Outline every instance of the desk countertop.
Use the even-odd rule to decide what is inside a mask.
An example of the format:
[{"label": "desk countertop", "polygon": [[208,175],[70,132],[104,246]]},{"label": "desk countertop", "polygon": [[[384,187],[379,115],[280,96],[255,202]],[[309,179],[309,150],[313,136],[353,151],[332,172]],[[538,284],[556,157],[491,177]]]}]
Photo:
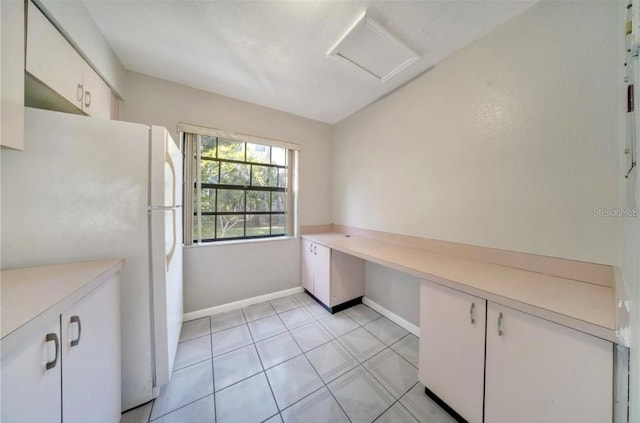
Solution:
[{"label": "desk countertop", "polygon": [[486,262],[478,261],[442,254],[428,250],[400,245],[382,241],[336,233],[304,234],[302,237],[321,245],[425,279],[451,287],[505,306],[511,307],[566,326],[615,342],[619,342],[616,335],[616,305],[614,288]]}]

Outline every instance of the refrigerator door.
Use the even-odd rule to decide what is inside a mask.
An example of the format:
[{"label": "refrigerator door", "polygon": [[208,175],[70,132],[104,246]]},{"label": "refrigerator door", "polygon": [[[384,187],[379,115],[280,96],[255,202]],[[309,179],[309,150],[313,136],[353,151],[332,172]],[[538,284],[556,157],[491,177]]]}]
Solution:
[{"label": "refrigerator door", "polygon": [[98,119],[25,107],[25,151],[3,150],[1,159],[2,209],[0,214],[2,222],[2,268],[102,259],[110,257],[126,259],[121,275],[122,385],[122,408],[126,410],[152,399],[152,356],[150,306],[149,221],[148,208],[149,184],[149,150],[150,128],[144,125]]},{"label": "refrigerator door", "polygon": [[182,159],[180,151],[166,130],[160,127],[152,127],[150,175],[150,194],[151,256],[153,311],[153,342],[155,346],[155,387],[159,388],[169,382],[174,362],[182,323],[183,307],[182,252],[182,210],[180,206],[182,199]]}]

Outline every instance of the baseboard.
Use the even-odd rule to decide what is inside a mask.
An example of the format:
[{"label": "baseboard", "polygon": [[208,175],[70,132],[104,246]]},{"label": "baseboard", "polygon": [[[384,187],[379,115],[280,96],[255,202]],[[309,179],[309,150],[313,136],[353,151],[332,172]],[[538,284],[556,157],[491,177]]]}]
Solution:
[{"label": "baseboard", "polygon": [[301,285],[297,287],[275,292],[254,297],[245,299],[208,308],[183,314],[183,321],[188,321],[237,309],[251,305],[303,292],[304,290]]},{"label": "baseboard", "polygon": [[401,317],[382,306],[367,297],[362,297],[362,303],[368,306],[382,315],[413,334],[419,337],[419,327],[413,324]]}]

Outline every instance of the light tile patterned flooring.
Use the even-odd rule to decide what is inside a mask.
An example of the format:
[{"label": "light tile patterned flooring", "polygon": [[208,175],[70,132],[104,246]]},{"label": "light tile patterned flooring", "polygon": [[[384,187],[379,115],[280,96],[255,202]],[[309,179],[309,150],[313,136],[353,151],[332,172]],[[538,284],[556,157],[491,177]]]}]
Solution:
[{"label": "light tile patterned flooring", "polygon": [[331,315],[306,294],[303,293],[184,323],[171,382],[155,401],[123,415],[122,423],[144,423],[254,422],[403,422],[454,423],[453,419],[425,396],[423,386],[418,383],[418,338],[362,304]]}]

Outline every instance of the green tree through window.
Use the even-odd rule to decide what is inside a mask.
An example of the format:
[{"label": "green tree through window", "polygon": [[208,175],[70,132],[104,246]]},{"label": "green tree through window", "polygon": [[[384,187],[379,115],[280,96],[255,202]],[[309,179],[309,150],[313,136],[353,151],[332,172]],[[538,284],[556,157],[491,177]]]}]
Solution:
[{"label": "green tree through window", "polygon": [[194,138],[193,195],[193,241],[205,241],[282,236],[287,235],[286,223],[287,211],[287,194],[289,173],[288,152],[285,148],[239,141],[204,135]]}]

